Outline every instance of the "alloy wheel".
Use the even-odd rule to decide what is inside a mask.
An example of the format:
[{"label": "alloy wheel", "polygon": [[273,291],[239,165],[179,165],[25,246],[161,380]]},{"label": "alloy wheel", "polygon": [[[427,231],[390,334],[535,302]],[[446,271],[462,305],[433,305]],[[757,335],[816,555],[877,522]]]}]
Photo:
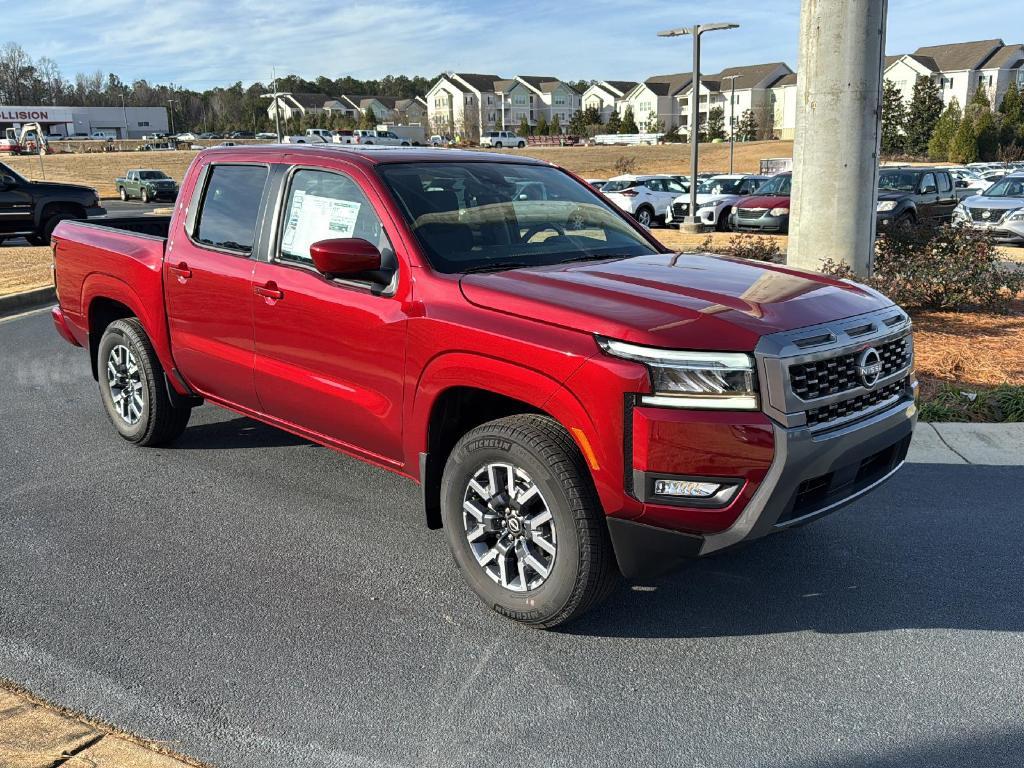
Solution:
[{"label": "alloy wheel", "polygon": [[479,468],[469,480],[464,495],[462,517],[467,540],[477,562],[490,579],[510,591],[523,592],[538,588],[546,581],[552,570],[557,552],[557,539],[552,513],[539,488],[522,468],[503,463],[489,463]]},{"label": "alloy wheel", "polygon": [[133,353],[126,345],[118,344],[111,349],[107,362],[107,381],[111,397],[115,410],[121,419],[128,425],[135,425],[141,418],[145,403],[143,394],[144,388],[139,367]]}]

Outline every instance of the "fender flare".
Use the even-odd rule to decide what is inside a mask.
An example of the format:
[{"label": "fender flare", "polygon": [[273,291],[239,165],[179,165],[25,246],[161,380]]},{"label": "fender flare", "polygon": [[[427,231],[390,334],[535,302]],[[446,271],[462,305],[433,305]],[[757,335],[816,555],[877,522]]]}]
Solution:
[{"label": "fender flare", "polygon": [[150,307],[126,281],[104,273],[92,273],[83,280],[81,303],[84,324],[91,340],[93,329],[88,327],[92,303],[99,299],[108,299],[123,304],[138,318],[151,342],[159,360],[165,371],[173,371],[174,365],[170,350],[162,301],[157,308]]},{"label": "fender flare", "polygon": [[470,387],[521,401],[553,418],[569,432],[588,465],[599,496],[606,510],[620,499],[621,491],[614,490],[614,479],[608,477],[604,470],[610,464],[602,454],[602,442],[597,439],[598,430],[590,414],[582,402],[561,382],[541,371],[476,352],[448,352],[432,359],[424,368],[408,401],[406,443],[407,467],[418,466],[420,452],[427,452],[430,422],[438,399],[448,390],[459,387]]}]

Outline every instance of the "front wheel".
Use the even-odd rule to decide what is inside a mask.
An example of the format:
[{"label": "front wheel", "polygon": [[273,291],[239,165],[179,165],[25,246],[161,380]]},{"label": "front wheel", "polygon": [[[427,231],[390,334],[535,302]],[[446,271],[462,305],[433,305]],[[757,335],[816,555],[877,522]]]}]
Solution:
[{"label": "front wheel", "polygon": [[144,204],[148,204],[150,201],[149,193],[144,187],[141,192],[141,200]]},{"label": "front wheel", "polygon": [[97,366],[101,399],[109,417],[115,428],[124,439],[142,446],[156,446],[174,440],[185,430],[190,416],[191,408],[187,406],[175,407],[170,400],[165,384],[162,366],[140,322],[135,317],[112,322],[104,332],[97,350]]},{"label": "front wheel", "polygon": [[533,627],[552,628],[578,617],[602,600],[615,584],[616,569],[606,523],[583,457],[569,434],[549,416],[522,414],[490,422],[468,432],[457,444],[446,462],[441,491],[443,521],[450,549],[465,580],[482,601],[502,615]]}]

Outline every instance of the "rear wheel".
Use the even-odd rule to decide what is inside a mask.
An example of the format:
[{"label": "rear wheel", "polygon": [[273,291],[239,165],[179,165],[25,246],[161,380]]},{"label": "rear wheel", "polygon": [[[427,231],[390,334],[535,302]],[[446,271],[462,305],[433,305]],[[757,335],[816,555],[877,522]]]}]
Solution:
[{"label": "rear wheel", "polygon": [[519,141],[517,145],[518,148],[524,148],[526,145],[524,141]]},{"label": "rear wheel", "polygon": [[494,421],[471,430],[459,441],[446,462],[441,491],[445,531],[451,551],[463,577],[480,599],[504,616],[534,627],[552,628],[580,616],[604,598],[616,582],[616,570],[606,522],[582,456],[569,434],[555,421],[543,415],[523,414]]},{"label": "rear wheel", "polygon": [[498,141],[494,143],[494,148],[502,148],[502,142]]},{"label": "rear wheel", "polygon": [[97,366],[101,399],[113,426],[124,439],[142,446],[155,446],[174,440],[185,430],[190,416],[191,407],[175,407],[171,402],[166,389],[162,367],[140,322],[135,317],[112,322],[104,332],[98,347]]},{"label": "rear wheel", "polygon": [[638,223],[645,227],[650,228],[653,224],[655,218],[653,209],[650,208],[650,206],[644,205],[637,210],[635,217]]}]

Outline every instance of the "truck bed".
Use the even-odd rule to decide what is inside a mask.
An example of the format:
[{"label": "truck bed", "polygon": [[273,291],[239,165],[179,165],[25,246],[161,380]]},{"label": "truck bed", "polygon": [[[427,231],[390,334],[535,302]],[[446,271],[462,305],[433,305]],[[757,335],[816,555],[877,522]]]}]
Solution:
[{"label": "truck bed", "polygon": [[131,217],[101,217],[85,221],[65,220],[58,225],[53,234],[55,282],[59,302],[70,331],[79,343],[88,346],[91,321],[97,312],[118,312],[125,308],[153,331],[152,341],[160,357],[169,359],[169,344],[167,339],[162,270],[170,216],[147,216]]}]

